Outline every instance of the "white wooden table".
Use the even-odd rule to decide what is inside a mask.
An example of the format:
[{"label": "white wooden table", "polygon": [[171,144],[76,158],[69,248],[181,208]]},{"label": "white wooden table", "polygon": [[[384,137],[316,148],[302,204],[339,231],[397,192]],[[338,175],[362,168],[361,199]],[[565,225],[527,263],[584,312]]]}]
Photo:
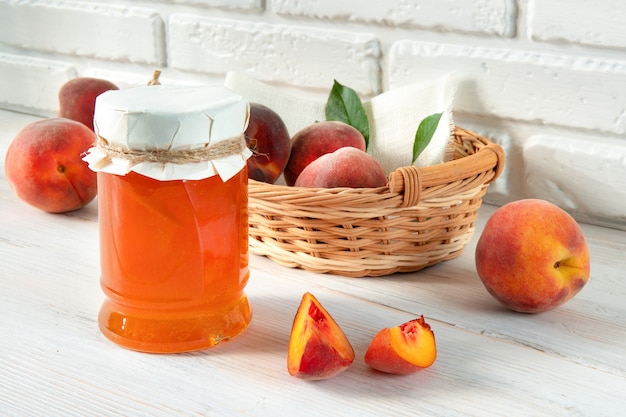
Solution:
[{"label": "white wooden table", "polygon": [[[251,278],[247,291],[255,313],[249,329],[239,337],[214,349],[193,353],[170,355],[143,354],[121,348],[101,336],[95,319],[103,296],[99,287],[99,271],[96,204],[66,215],[45,214],[20,202],[9,189],[4,173],[4,155],[12,137],[34,117],[0,110],[0,327],[0,416],[320,416],[324,415],[351,416],[626,416],[626,232],[583,225],[591,251],[592,276],[587,286],[572,301],[555,310],[537,315],[523,315],[503,309],[484,289],[475,272],[473,253],[478,234],[494,207],[482,207],[476,235],[461,257],[416,273],[377,278],[348,278],[310,273],[278,266],[268,259],[251,255]],[[287,375],[286,360],[289,331],[300,299],[305,290],[313,293],[335,318],[352,342],[357,358],[347,371],[327,381],[307,382]],[[437,336],[438,358],[433,366],[410,376],[393,376],[371,371],[362,361],[368,343],[378,329],[402,323],[423,313]]]}]

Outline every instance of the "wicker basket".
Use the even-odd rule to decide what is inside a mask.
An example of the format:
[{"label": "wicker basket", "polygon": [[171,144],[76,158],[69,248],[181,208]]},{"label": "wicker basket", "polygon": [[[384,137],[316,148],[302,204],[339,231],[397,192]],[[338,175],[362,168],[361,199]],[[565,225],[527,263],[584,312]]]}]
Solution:
[{"label": "wicker basket", "polygon": [[472,132],[455,127],[455,153],[452,161],[423,168],[402,167],[390,174],[388,187],[370,188],[308,188],[273,185],[252,180],[249,184],[249,221],[250,251],[255,254],[264,255],[280,264],[321,273],[328,273],[351,277],[382,276],[400,272],[412,272],[457,257],[472,237],[477,213],[488,185],[498,177],[504,165],[505,155],[501,147]]}]

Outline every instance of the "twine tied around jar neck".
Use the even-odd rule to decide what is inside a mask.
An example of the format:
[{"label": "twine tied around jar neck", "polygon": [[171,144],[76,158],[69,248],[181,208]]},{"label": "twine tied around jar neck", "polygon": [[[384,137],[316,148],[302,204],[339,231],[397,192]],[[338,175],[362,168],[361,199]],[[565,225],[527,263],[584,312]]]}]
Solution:
[{"label": "twine tied around jar neck", "polygon": [[231,155],[240,154],[244,151],[247,145],[243,134],[239,136],[229,139],[223,140],[211,145],[208,144],[200,148],[180,150],[157,149],[149,150],[136,150],[110,144],[106,139],[98,135],[96,143],[97,148],[106,154],[110,159],[114,158],[118,158],[130,161],[133,165],[144,162],[181,164],[201,162],[224,158]]}]

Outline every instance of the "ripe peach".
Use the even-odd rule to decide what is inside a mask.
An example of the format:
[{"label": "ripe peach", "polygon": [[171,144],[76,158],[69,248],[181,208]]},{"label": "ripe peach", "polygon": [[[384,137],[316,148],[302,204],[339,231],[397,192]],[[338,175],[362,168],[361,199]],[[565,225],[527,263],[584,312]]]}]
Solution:
[{"label": "ripe peach", "polygon": [[425,321],[423,316],[391,328],[385,328],[379,331],[372,340],[366,352],[364,362],[374,369],[391,374],[409,374],[432,365],[436,359],[436,345],[434,333]]},{"label": "ripe peach", "polygon": [[93,146],[95,139],[94,132],[81,123],[66,118],[52,118],[32,122],[19,131],[9,146],[5,158],[5,170],[7,179],[11,188],[20,199],[33,206],[45,211],[55,213],[71,211],[82,207],[94,199],[97,192],[96,175],[81,158],[83,153]]},{"label": "ripe peach", "polygon": [[324,154],[305,167],[298,177],[294,185],[302,187],[323,187],[327,188],[338,187],[364,188],[386,186],[387,178],[381,165],[370,155],[359,149],[351,147],[342,147],[331,153]]},{"label": "ripe peach", "polygon": [[289,374],[303,379],[314,380],[327,379],[344,371],[354,360],[355,356],[353,348],[344,333],[332,317],[312,294],[307,292],[303,296],[295,317],[290,337],[287,362]]},{"label": "ripe peach", "polygon": [[249,123],[245,133],[246,142],[254,154],[247,160],[248,178],[273,184],[282,173],[288,161],[291,149],[291,139],[284,121],[275,111],[259,103],[250,103],[250,114]]},{"label": "ripe peach", "polygon": [[537,199],[525,199],[509,203],[497,209],[488,220],[477,244],[475,255],[477,272],[488,292],[503,304],[516,312],[537,313],[552,309],[566,302],[581,290],[588,281],[590,270],[589,254],[585,238],[579,225],[567,212],[555,205],[546,201]]},{"label": "ripe peach", "polygon": [[59,104],[58,117],[74,120],[82,123],[93,131],[94,130],[93,121],[95,102],[96,97],[102,93],[109,90],[118,90],[117,86],[111,82],[103,79],[87,77],[78,77],[68,81],[62,85],[58,93]]},{"label": "ripe peach", "polygon": [[336,121],[322,121],[308,126],[298,131],[293,137],[291,141],[291,154],[284,172],[284,177],[287,185],[294,185],[297,178],[305,167],[320,156],[334,151],[342,147],[349,146],[365,151],[366,145],[363,135],[355,128],[345,123]]}]

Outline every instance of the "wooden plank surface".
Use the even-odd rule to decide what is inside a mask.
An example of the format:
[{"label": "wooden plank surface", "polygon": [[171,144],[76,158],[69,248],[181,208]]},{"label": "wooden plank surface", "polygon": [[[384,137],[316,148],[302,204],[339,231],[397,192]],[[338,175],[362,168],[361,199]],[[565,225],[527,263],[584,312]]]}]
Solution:
[{"label": "wooden plank surface", "polygon": [[[103,297],[98,281],[97,211],[94,203],[74,213],[59,215],[45,214],[18,201],[7,185],[2,164],[0,178],[0,416],[236,416],[329,415],[380,416],[617,416],[626,414],[626,264],[626,232],[583,225],[591,249],[592,275],[590,282],[577,297],[556,310],[536,315],[515,314],[503,308],[484,290],[473,267],[474,238],[461,257],[416,273],[379,278],[347,278],[313,273],[281,267],[267,259],[251,255],[251,278],[247,290],[254,312],[250,328],[237,339],[206,351],[174,355],[149,355],[122,349],[100,335],[95,317]],[[347,371],[327,381],[309,382],[289,377],[286,367],[287,344],[293,316],[304,291],[313,292],[343,328],[352,343],[358,358]],[[433,366],[410,376],[391,376],[372,371],[362,362],[367,345],[378,329],[398,324],[422,314],[431,325],[437,337],[438,357]],[[0,150],[3,163],[7,145],[18,130],[34,117],[0,111]],[[481,210],[477,234],[494,208],[485,205]]]}]

